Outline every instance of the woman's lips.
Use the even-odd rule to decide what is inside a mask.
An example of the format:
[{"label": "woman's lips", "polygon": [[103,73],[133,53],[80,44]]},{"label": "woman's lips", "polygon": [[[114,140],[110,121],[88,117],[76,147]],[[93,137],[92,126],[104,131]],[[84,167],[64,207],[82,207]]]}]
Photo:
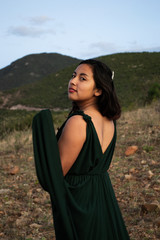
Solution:
[{"label": "woman's lips", "polygon": [[72,88],[69,88],[69,92],[71,93],[76,92],[76,90]]}]

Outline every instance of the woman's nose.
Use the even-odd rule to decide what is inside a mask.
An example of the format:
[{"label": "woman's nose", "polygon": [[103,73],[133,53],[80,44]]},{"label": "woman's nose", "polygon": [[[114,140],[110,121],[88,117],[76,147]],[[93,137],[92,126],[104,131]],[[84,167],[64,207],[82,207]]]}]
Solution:
[{"label": "woman's nose", "polygon": [[75,85],[76,85],[76,78],[75,77],[70,80],[70,84]]}]

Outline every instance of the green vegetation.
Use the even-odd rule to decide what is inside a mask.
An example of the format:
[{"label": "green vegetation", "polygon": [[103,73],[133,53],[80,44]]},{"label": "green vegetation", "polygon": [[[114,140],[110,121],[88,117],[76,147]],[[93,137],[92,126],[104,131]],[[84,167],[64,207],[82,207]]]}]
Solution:
[{"label": "green vegetation", "polygon": [[150,89],[149,88],[148,95],[146,100],[149,104],[150,103],[154,100],[156,100],[160,98],[160,84],[159,83],[155,83],[153,84],[152,85]]},{"label": "green vegetation", "polygon": [[145,145],[144,147],[143,145],[143,150],[147,152],[148,153],[154,150],[154,147],[152,146]]},{"label": "green vegetation", "polygon": [[[160,74],[160,53],[149,53],[146,52],[142,53],[126,53],[116,54],[104,56],[96,58],[104,62],[115,72],[115,76],[114,81],[115,85],[123,110],[131,110],[143,105],[147,102],[148,96],[151,100],[155,98],[159,98]],[[57,108],[64,109],[70,107],[70,103],[67,97],[67,85],[73,71],[77,64],[65,68],[44,78],[40,81],[12,90],[3,92],[3,98],[9,95],[10,97],[6,105],[4,105],[10,107],[18,104],[37,107],[52,108]],[[149,92],[154,92],[150,98],[151,93]],[[157,88],[152,89],[154,85]]]},{"label": "green vegetation", "polygon": [[[3,108],[0,111],[0,137],[3,138],[8,133],[14,130],[24,130],[31,127],[33,117],[36,112],[30,112],[19,110],[12,111],[5,108],[20,104],[26,106],[42,108],[48,108],[53,109],[53,117],[56,128],[61,125],[67,114],[71,106],[71,104],[67,96],[67,91],[68,81],[77,65],[78,60],[56,54],[39,54],[35,55],[29,55],[24,58],[13,63],[14,66],[19,66],[27,80],[27,72],[25,73],[24,67],[26,62],[30,62],[35,72],[37,68],[41,68],[41,71],[45,71],[46,67],[54,56],[57,61],[55,68],[52,68],[52,74],[46,76],[42,79],[23,86],[6,91],[0,93],[0,104]],[[123,110],[130,110],[138,108],[146,104],[150,104],[151,102],[160,98],[160,53],[149,53],[145,52],[143,53],[123,53],[104,56],[97,58],[107,64],[115,73],[114,82],[121,104]],[[1,80],[2,69],[0,72],[0,78]],[[21,65],[17,65],[18,61],[20,61]],[[12,73],[8,68],[8,74]],[[36,58],[37,64],[35,64],[35,56]],[[42,67],[40,62],[44,62]],[[64,68],[62,70],[62,64]],[[54,112],[58,110],[56,114]],[[60,63],[63,58],[63,61]]]},{"label": "green vegetation", "polygon": [[123,109],[127,110],[131,110],[140,106],[144,105],[148,96],[148,92],[153,84],[160,84],[160,53],[152,53],[144,52],[142,53],[126,53],[100,57],[99,59],[109,65],[111,69],[115,71],[115,78],[114,80],[117,92]]},{"label": "green vegetation", "polygon": [[36,82],[20,88],[12,90],[6,92],[6,94],[11,94],[11,99],[8,104],[8,106],[19,104],[30,106],[46,108],[59,108],[64,109],[69,107],[70,103],[68,99],[67,94],[68,79],[70,79],[73,70],[75,69],[76,65],[66,68],[55,74],[52,74],[38,82]]},{"label": "green vegetation", "polygon": [[[31,129],[32,122],[34,115],[38,112],[33,111],[31,112],[23,110],[13,110],[1,109],[0,112],[0,139],[2,139],[8,135],[10,133],[14,131],[27,131],[30,127]],[[55,129],[55,130],[62,125],[62,124],[65,120],[68,114],[69,113],[65,111],[61,111],[54,113],[56,112],[52,111],[52,115],[54,123]],[[18,141],[18,137],[19,139],[18,135],[16,141]]]},{"label": "green vegetation", "polygon": [[0,138],[2,138],[6,136],[9,133],[15,130],[17,131],[26,130],[30,127],[31,127],[33,117],[35,113],[31,112],[23,111],[20,110],[14,111],[3,109],[1,109],[0,112]]}]

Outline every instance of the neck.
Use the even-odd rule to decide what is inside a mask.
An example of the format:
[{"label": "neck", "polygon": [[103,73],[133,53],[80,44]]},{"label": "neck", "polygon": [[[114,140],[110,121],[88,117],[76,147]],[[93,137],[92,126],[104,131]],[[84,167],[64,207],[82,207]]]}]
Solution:
[{"label": "neck", "polygon": [[94,102],[77,102],[77,104],[80,110],[84,111],[88,111],[89,109],[89,111],[98,110],[98,107],[96,103]]}]

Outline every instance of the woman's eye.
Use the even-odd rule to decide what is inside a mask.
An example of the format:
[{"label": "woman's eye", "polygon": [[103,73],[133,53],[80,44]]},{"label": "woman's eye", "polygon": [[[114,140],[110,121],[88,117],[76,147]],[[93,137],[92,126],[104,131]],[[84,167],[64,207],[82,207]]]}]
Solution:
[{"label": "woman's eye", "polygon": [[80,80],[84,81],[87,80],[83,77],[81,77]]}]

